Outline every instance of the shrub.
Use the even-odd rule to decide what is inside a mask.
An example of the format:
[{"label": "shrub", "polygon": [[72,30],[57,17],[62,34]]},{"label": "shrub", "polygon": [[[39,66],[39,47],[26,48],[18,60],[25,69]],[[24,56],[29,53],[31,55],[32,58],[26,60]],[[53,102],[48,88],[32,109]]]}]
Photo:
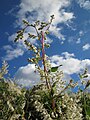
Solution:
[{"label": "shrub", "polygon": [[19,120],[20,117],[23,118],[24,110],[23,111],[25,103],[25,99],[24,95],[25,93],[21,91],[21,89],[14,84],[15,83],[9,81],[9,82],[4,81],[0,81],[0,120],[17,120],[17,119]]}]

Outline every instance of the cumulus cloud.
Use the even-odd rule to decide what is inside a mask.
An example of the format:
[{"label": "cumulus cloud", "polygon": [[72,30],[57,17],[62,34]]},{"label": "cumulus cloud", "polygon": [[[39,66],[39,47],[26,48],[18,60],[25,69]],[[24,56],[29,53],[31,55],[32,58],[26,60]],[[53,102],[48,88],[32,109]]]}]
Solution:
[{"label": "cumulus cloud", "polygon": [[16,83],[25,87],[31,87],[39,82],[40,80],[39,74],[34,72],[35,70],[35,65],[33,64],[28,64],[28,65],[20,67],[16,73],[15,76],[15,81]]},{"label": "cumulus cloud", "polygon": [[6,52],[6,57],[5,55],[3,59],[9,61],[7,60],[11,60],[18,57],[23,55],[24,54],[24,50],[22,50],[22,49],[17,47],[17,48],[14,49],[12,46],[8,45],[4,46],[3,48]]},{"label": "cumulus cloud", "polygon": [[[64,75],[64,78],[62,78],[68,82],[71,78],[71,75],[74,74],[78,74],[83,71],[86,67],[89,69],[89,72],[90,72],[90,60],[88,59],[80,60],[74,57],[76,56],[72,53],[64,52],[61,56],[59,55],[54,55],[50,57],[51,63],[52,68],[53,66],[57,66],[61,64],[63,65],[63,66],[59,68],[59,69],[63,71]],[[40,78],[38,73],[34,73],[35,67],[35,65],[33,64],[29,64],[26,66],[20,67],[16,73],[15,75],[16,79],[16,81],[18,84],[22,84],[24,86],[33,86],[33,85],[38,83],[40,79]],[[89,75],[90,73],[88,73]]]},{"label": "cumulus cloud", "polygon": [[90,1],[88,0],[77,0],[77,1],[81,8],[83,8],[87,10],[90,10]]},{"label": "cumulus cloud", "polygon": [[63,52],[62,54],[62,56],[63,54],[66,59],[69,58],[76,56],[74,54],[74,53]]},{"label": "cumulus cloud", "polygon": [[73,57],[74,56],[70,57],[67,57],[67,58],[64,56],[55,55],[51,57],[51,64],[58,65],[62,64],[63,66],[59,69],[63,70],[64,73],[70,75],[76,73],[78,73],[84,69],[89,66],[90,68],[90,60],[89,59],[81,60],[78,59]]},{"label": "cumulus cloud", "polygon": [[[63,41],[63,42],[60,43],[64,43],[65,37],[61,32],[63,28],[59,27],[58,28],[58,24],[62,23],[66,24],[70,24],[68,23],[71,22],[74,17],[75,19],[74,13],[72,12],[68,12],[64,9],[70,6],[71,4],[71,0],[54,0],[56,1],[50,0],[45,0],[43,3],[42,0],[31,0],[25,1],[27,0],[21,0],[20,5],[19,3],[18,8],[19,8],[16,15],[17,19],[16,23],[14,24],[18,27],[23,28],[22,20],[25,19],[29,21],[31,23],[32,23],[37,20],[43,21],[47,21],[51,18],[49,17],[54,14],[55,15],[55,19],[54,19],[53,23],[50,28],[50,31],[52,34],[53,35],[59,39]],[[5,59],[7,60],[11,60],[18,57],[23,55],[25,51],[23,50],[27,50],[26,49],[22,39],[22,42],[19,42],[18,45],[14,46],[13,44],[14,47],[5,49],[3,50],[6,50],[6,54]],[[24,35],[24,38],[23,39],[27,39],[28,37],[27,31],[28,32],[29,32],[33,34],[34,33],[35,33],[34,29],[30,28],[29,27]],[[8,38],[9,42],[13,42],[15,38],[16,34],[13,34]],[[32,44],[36,44],[36,40],[29,39]],[[48,37],[49,42],[48,40],[47,42],[51,43],[53,41]]]},{"label": "cumulus cloud", "polygon": [[[26,17],[30,18],[28,17],[33,18],[29,20],[35,19],[35,17],[41,20],[46,20],[44,19],[48,20],[50,16],[50,15],[55,14],[56,18],[54,22],[56,23],[60,21],[67,21],[68,20],[72,18],[72,13],[68,13],[64,11],[60,12],[61,9],[69,6],[70,4],[70,0],[54,0],[56,1],[51,0],[47,1],[49,0],[45,0],[43,3],[42,0],[37,0],[39,1],[35,0],[31,0],[25,1],[27,0],[22,0],[20,6],[20,10],[18,11],[18,15],[21,15],[18,17],[24,18],[22,17],[28,18]],[[27,13],[31,13],[36,16],[34,16],[30,15],[32,16],[27,16]],[[63,15],[62,17],[59,15]],[[65,20],[64,19],[65,17]]]},{"label": "cumulus cloud", "polygon": [[71,2],[71,0],[54,0],[56,1],[51,0],[47,1],[49,0],[45,0],[43,3],[42,0],[31,0],[25,1],[27,0],[22,0],[19,6],[20,9],[19,10],[17,15],[19,19],[20,22],[17,23],[21,23],[18,25],[22,26],[21,21],[23,18],[27,19],[31,23],[36,20],[46,21],[50,19],[50,16],[54,14],[55,15],[55,19],[54,19],[52,28],[50,29],[52,33],[53,32],[56,37],[60,38],[64,38],[62,34],[60,32],[61,29],[56,26],[60,23],[67,23],[71,21],[74,17],[74,14],[71,12],[67,12],[66,13],[65,8],[70,6]]},{"label": "cumulus cloud", "polygon": [[88,43],[86,44],[82,47],[83,51],[90,49],[90,44]]}]

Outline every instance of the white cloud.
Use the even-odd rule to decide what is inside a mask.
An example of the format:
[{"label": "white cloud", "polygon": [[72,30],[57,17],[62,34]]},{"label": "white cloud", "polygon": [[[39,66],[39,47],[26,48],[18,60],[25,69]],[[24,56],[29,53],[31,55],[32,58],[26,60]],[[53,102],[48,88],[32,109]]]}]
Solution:
[{"label": "white cloud", "polygon": [[78,73],[82,70],[89,66],[90,68],[90,60],[88,59],[82,60],[76,59],[78,58],[73,58],[73,56],[71,57],[67,57],[66,59],[66,56],[62,56],[64,57],[57,55],[55,55],[51,57],[51,63],[57,66],[58,65],[62,64],[63,65],[60,69],[64,71],[64,73],[70,75],[76,73]]},{"label": "white cloud", "polygon": [[[55,16],[55,20],[54,18],[52,29],[50,29],[53,34],[60,39],[61,38],[63,38],[63,36],[60,32],[60,28],[59,28],[56,26],[60,23],[66,23],[70,22],[73,18],[75,18],[73,13],[71,12],[66,12],[64,8],[69,7],[71,3],[71,0],[54,0],[56,1],[50,0],[45,0],[43,3],[42,0],[31,0],[25,1],[27,0],[22,0],[19,6],[20,8],[18,12],[18,17],[20,22],[18,22],[20,26],[22,26],[22,22],[20,21],[24,18],[27,19],[31,23],[36,20],[46,21],[50,19],[50,16],[54,14]],[[54,33],[53,31],[54,29]]]},{"label": "white cloud", "polygon": [[84,35],[84,31],[80,30],[79,33],[79,35],[80,37]]},{"label": "white cloud", "polygon": [[82,43],[81,42],[81,38],[78,38],[76,42],[76,44]]},{"label": "white cloud", "polygon": [[81,7],[87,10],[90,10],[90,1],[88,0],[77,0],[77,2],[80,6]]},{"label": "white cloud", "polygon": [[[13,42],[12,45],[7,45],[3,46],[3,48],[6,52],[6,55],[2,58],[5,60],[11,60],[15,58],[18,58],[19,56],[23,56],[24,52],[27,51],[27,48],[25,44],[24,45],[24,40],[28,39],[28,33],[24,33],[23,38],[22,40],[18,41],[18,43],[14,43],[15,37],[16,37],[16,33],[14,34],[12,34],[12,35],[8,37],[9,42]],[[33,40],[33,42],[30,38],[30,41],[32,44],[37,42],[35,41],[37,40]]]},{"label": "white cloud", "polygon": [[86,31],[80,30],[79,33],[80,34],[76,37],[78,37],[76,41],[76,44],[80,44],[81,42],[81,37],[84,36],[85,32]]},{"label": "white cloud", "polygon": [[63,56],[67,59],[75,56],[74,53],[63,52],[62,55],[65,55]]},{"label": "white cloud", "polygon": [[[88,59],[80,60],[74,57],[76,56],[72,53],[73,54],[66,52],[65,52],[61,54],[65,56],[53,55],[54,56],[50,57],[51,63],[52,66],[56,66],[62,64],[63,66],[59,68],[59,69],[63,71],[64,75],[64,78],[62,78],[68,82],[71,78],[72,73],[73,74],[77,74],[81,72],[87,67],[89,70],[90,73],[90,60]],[[33,64],[29,64],[25,66],[19,68],[15,75],[16,79],[15,79],[18,84],[22,84],[22,85],[27,87],[29,86],[33,86],[33,85],[38,83],[40,80],[39,74],[36,72],[36,73],[34,72],[35,68],[35,65]],[[90,74],[89,72],[88,74]]]},{"label": "white cloud", "polygon": [[[44,21],[48,21],[50,18],[50,16],[54,14],[55,16],[55,18],[53,22],[53,25],[51,25],[50,30],[51,33],[59,39],[62,40],[61,43],[61,44],[64,43],[65,37],[61,32],[63,28],[59,27],[58,26],[59,23],[62,23],[69,24],[74,17],[74,13],[72,12],[66,12],[65,9],[66,8],[70,6],[71,4],[71,0],[54,0],[56,1],[50,0],[45,0],[43,3],[42,0],[31,0],[25,1],[27,0],[21,0],[21,1],[18,7],[19,7],[19,9],[16,15],[17,19],[16,24],[17,27],[23,28],[22,19],[26,19],[27,20],[31,23],[35,21],[36,20]],[[24,44],[23,39],[22,41],[19,42],[18,45],[12,45],[15,46],[11,48],[11,52],[9,48],[3,50],[6,50],[6,55],[4,59],[9,60],[11,60],[18,57],[18,56],[22,56],[24,53],[26,49],[26,46]],[[9,42],[13,42],[16,36],[16,34],[12,34],[14,35],[9,36]],[[30,28],[28,28],[26,32],[27,32],[35,33],[34,29]],[[29,39],[32,44],[36,44],[37,43],[36,40]],[[23,38],[24,40],[28,38],[28,34],[26,33],[25,33]],[[49,37],[47,41],[47,42],[51,43],[52,41]]]},{"label": "white cloud", "polygon": [[17,47],[17,48],[14,49],[12,46],[8,45],[4,46],[3,48],[6,52],[6,57],[5,55],[3,59],[6,60],[11,60],[18,57],[18,56],[22,56],[24,54],[24,50],[22,50],[22,49]]},{"label": "white cloud", "polygon": [[78,33],[73,36],[71,36],[68,38],[68,42],[71,43],[72,42],[73,43],[80,44],[83,36],[85,35],[86,31],[84,30],[80,30]]},{"label": "white cloud", "polygon": [[82,48],[83,48],[83,51],[90,49],[90,44],[89,43],[85,44]]},{"label": "white cloud", "polygon": [[15,75],[15,81],[16,83],[25,87],[31,87],[39,82],[40,80],[39,74],[34,72],[35,70],[35,65],[33,64],[29,64],[25,66],[19,68]]}]

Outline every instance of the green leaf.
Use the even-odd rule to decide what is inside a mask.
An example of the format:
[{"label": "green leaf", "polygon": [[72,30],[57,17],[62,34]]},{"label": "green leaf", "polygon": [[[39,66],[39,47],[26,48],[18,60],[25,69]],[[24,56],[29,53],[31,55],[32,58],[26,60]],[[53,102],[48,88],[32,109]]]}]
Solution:
[{"label": "green leaf", "polygon": [[87,74],[88,70],[89,69],[85,68],[84,75]]},{"label": "green leaf", "polygon": [[40,22],[38,19],[35,23],[37,27],[40,23]]},{"label": "green leaf", "polygon": [[28,21],[24,20],[23,19],[23,23],[26,25],[30,25]]},{"label": "green leaf", "polygon": [[32,34],[28,33],[29,37],[34,39],[34,38],[38,37]]},{"label": "green leaf", "polygon": [[41,22],[41,24],[47,24],[45,22]]},{"label": "green leaf", "polygon": [[56,72],[60,66],[62,66],[63,65],[59,65],[59,66],[53,67],[47,72]]},{"label": "green leaf", "polygon": [[29,43],[26,39],[24,42],[26,46],[30,46],[31,45],[30,42]]},{"label": "green leaf", "polygon": [[17,42],[19,38],[17,36],[14,41],[15,42]]},{"label": "green leaf", "polygon": [[56,72],[58,68],[59,67],[52,67],[51,70],[51,72]]},{"label": "green leaf", "polygon": [[39,41],[41,39],[41,35],[39,35],[38,38]]},{"label": "green leaf", "polygon": [[48,29],[45,33],[48,34],[49,34],[49,33]]},{"label": "green leaf", "polygon": [[20,34],[22,31],[22,30],[20,30],[16,32],[18,33],[16,34]]},{"label": "green leaf", "polygon": [[31,62],[31,58],[26,59],[29,61],[27,62]]},{"label": "green leaf", "polygon": [[87,78],[88,76],[89,75],[85,75],[79,74],[80,79]]},{"label": "green leaf", "polygon": [[51,47],[50,46],[50,44],[46,44],[45,42],[44,46],[47,48]]},{"label": "green leaf", "polygon": [[49,16],[53,19],[54,19],[54,15]]},{"label": "green leaf", "polygon": [[44,28],[41,27],[39,28],[38,29],[38,30],[42,30]]},{"label": "green leaf", "polygon": [[86,111],[87,114],[90,118],[90,109],[89,107]]},{"label": "green leaf", "polygon": [[85,89],[90,86],[90,80],[88,80],[87,85],[86,83]]},{"label": "green leaf", "polygon": [[79,76],[81,80],[83,77],[80,73]]},{"label": "green leaf", "polygon": [[55,87],[58,81],[55,81],[52,85],[53,89]]},{"label": "green leaf", "polygon": [[88,76],[89,75],[84,75],[83,78],[87,78]]}]

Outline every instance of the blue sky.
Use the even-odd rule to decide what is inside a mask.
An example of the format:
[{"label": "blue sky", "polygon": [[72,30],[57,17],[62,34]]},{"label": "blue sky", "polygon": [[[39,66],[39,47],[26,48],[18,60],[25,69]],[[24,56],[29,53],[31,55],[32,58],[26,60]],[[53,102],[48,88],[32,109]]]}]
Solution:
[{"label": "blue sky", "polygon": [[[47,39],[51,42],[51,47],[47,51],[47,53],[50,57],[52,66],[63,64],[62,70],[63,70],[65,75],[65,79],[69,80],[74,74],[78,74],[80,72],[86,67],[88,68],[88,74],[90,77],[90,0],[54,0],[56,1],[50,0],[45,0],[43,3],[42,0],[12,0],[1,0],[0,3],[0,65],[1,67],[2,60],[6,60],[9,64],[9,73],[11,74],[11,78],[15,76],[17,84],[18,83],[27,86],[31,84],[35,84],[39,79],[39,78],[38,74],[34,76],[34,65],[31,64],[27,62],[27,59],[30,55],[27,50],[23,44],[23,42],[18,43],[14,43],[14,38],[15,40],[16,33],[19,29],[23,27],[22,20],[25,19],[29,21],[31,23],[36,20],[46,21],[50,19],[50,15],[54,14],[55,15],[55,19],[53,22],[53,24],[50,29],[50,34]],[[32,29],[28,29],[33,33],[34,32]],[[34,41],[30,41],[34,43],[36,42]],[[25,33],[25,37],[26,39],[26,35]],[[15,66],[16,68],[13,67]]]}]

